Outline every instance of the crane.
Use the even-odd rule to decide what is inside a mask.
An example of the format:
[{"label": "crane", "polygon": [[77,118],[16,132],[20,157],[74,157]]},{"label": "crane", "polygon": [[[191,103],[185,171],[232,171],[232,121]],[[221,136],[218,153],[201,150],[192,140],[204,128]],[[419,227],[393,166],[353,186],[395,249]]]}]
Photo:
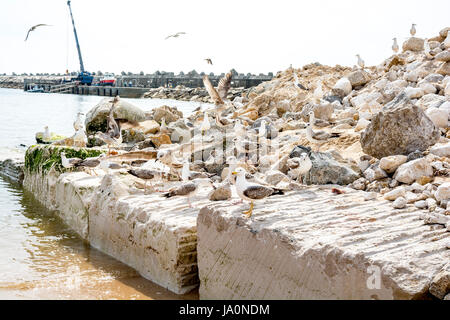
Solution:
[{"label": "crane", "polygon": [[94,78],[91,73],[85,71],[82,56],[78,38],[74,20],[71,8],[71,1],[69,0],[67,2],[72,22],[74,34],[75,39],[77,48],[80,65],[80,72],[77,77],[78,78],[73,78],[72,81],[79,81],[81,84],[90,85],[92,84]]}]

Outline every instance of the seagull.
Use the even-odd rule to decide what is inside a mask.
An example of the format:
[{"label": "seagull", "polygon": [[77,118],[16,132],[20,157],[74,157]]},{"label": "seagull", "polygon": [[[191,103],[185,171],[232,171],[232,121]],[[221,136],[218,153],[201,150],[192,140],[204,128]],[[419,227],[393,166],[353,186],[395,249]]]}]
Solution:
[{"label": "seagull", "polygon": [[190,166],[188,160],[184,160],[182,170],[181,178],[184,182],[200,178],[210,178],[212,175],[205,172],[201,172],[193,171],[190,170]]},{"label": "seagull", "polygon": [[322,82],[320,79],[317,84],[317,86],[313,93],[313,96],[316,102],[316,103],[320,103],[321,100],[323,96]]},{"label": "seagull", "polygon": [[[119,102],[120,101],[120,97],[119,96],[115,96],[112,102],[111,109],[110,107],[110,112],[107,118],[107,125],[108,129],[107,134],[109,134],[112,138],[119,139],[121,138],[121,132],[120,128],[118,124],[114,118],[114,112],[116,108],[116,106]],[[118,142],[121,143],[121,142],[122,141]]]},{"label": "seagull", "polygon": [[312,167],[312,163],[307,153],[302,153],[299,157],[291,158],[287,160],[287,164],[290,170],[289,169],[289,174],[301,181],[299,182],[303,183],[303,175],[309,172]]},{"label": "seagull", "polygon": [[263,119],[260,124],[260,126],[258,130],[258,137],[263,138],[265,138],[267,134],[266,122],[267,121]]},{"label": "seagull", "polygon": [[202,134],[203,136],[205,132],[211,128],[208,116],[206,112],[204,114],[204,118],[202,123],[200,127]]},{"label": "seagull", "polygon": [[[159,171],[155,170],[148,169],[142,168],[138,168],[134,169],[131,169],[127,171],[130,174],[141,179],[145,180],[144,194],[147,190],[147,183],[149,180],[153,180],[154,178],[158,177],[162,178],[163,173]],[[151,183],[150,182],[150,187],[154,190],[156,191]]]},{"label": "seagull", "polygon": [[176,33],[168,36],[164,39],[166,40],[172,37],[174,38],[178,38],[180,35],[187,34],[184,32],[178,32]]},{"label": "seagull", "polygon": [[76,131],[77,131],[83,128],[83,123],[81,119],[81,116],[84,115],[83,113],[79,112],[77,113],[77,117],[74,123],[73,122],[73,126],[75,130]]},{"label": "seagull", "polygon": [[115,139],[113,138],[109,135],[102,132],[97,132],[96,136],[103,141],[108,145],[108,154],[109,156],[110,152],[111,145],[118,145],[122,143],[122,136],[120,131],[120,135],[119,139]]},{"label": "seagull", "polygon": [[74,144],[75,144],[78,146],[85,147],[87,143],[87,137],[83,127],[80,128],[80,129],[76,131],[73,137]]},{"label": "seagull", "polygon": [[28,41],[27,40],[29,36],[30,32],[32,32],[36,30],[36,28],[43,26],[50,26],[52,25],[44,24],[38,24],[34,26],[33,26],[28,30],[26,38],[24,41]]},{"label": "seagull", "polygon": [[49,129],[49,127],[47,126],[44,127],[44,132],[42,136],[43,140],[46,141],[50,140],[51,139],[51,135]]},{"label": "seagull", "polygon": [[245,177],[246,171],[242,168],[237,168],[232,174],[237,176],[235,187],[236,187],[236,191],[238,195],[241,199],[246,200],[250,202],[250,207],[248,211],[243,212],[249,218],[251,217],[254,206],[254,201],[263,199],[277,192],[275,189],[255,183],[248,182]]},{"label": "seagull", "polygon": [[75,163],[74,167],[82,167],[87,168],[90,172],[92,168],[95,168],[100,165],[101,162],[103,157],[106,156],[103,154],[98,157],[93,157],[87,158],[81,161],[82,162]]},{"label": "seagull", "polygon": [[61,159],[61,163],[64,168],[68,169],[72,168],[77,164],[83,161],[82,159],[78,158],[67,158],[65,152],[61,152],[60,155]]},{"label": "seagull", "polygon": [[206,89],[208,93],[216,105],[220,105],[224,104],[223,99],[226,99],[227,95],[228,92],[231,87],[232,74],[233,73],[229,72],[224,77],[219,80],[219,83],[216,90],[210,81],[208,75],[204,75],[203,78],[203,82]]},{"label": "seagull", "polygon": [[190,208],[192,208],[192,205],[190,201],[190,197],[192,197],[198,191],[199,187],[200,186],[205,184],[212,185],[211,179],[199,178],[188,182],[186,182],[176,187],[169,189],[168,192],[163,194],[162,196],[166,198],[170,198],[176,196],[186,196]]},{"label": "seagull", "polygon": [[212,60],[209,58],[205,59],[204,59],[208,64],[213,65]]},{"label": "seagull", "polygon": [[326,143],[328,139],[333,137],[337,137],[340,135],[335,133],[330,133],[323,131],[313,131],[312,127],[315,121],[314,112],[310,111],[312,112],[309,113],[310,121],[308,125],[307,123],[306,134],[308,141],[314,144],[318,145],[319,149],[322,144]]},{"label": "seagull", "polygon": [[433,57],[430,52],[431,51],[428,40],[426,37],[424,40],[424,50],[425,56],[429,59],[433,59]]},{"label": "seagull", "polygon": [[393,49],[394,53],[397,53],[399,49],[399,46],[397,42],[397,38],[394,37],[392,40],[393,40],[392,51]]},{"label": "seagull", "polygon": [[414,36],[416,33],[416,27],[415,29],[416,24],[412,24],[410,31],[411,36]]},{"label": "seagull", "polygon": [[364,69],[365,65],[364,59],[363,61],[358,53],[356,56],[358,59],[357,63],[360,68],[361,66],[361,69]]},{"label": "seagull", "polygon": [[169,133],[169,131],[165,121],[165,117],[164,116],[161,120],[160,131],[160,133],[167,134]]},{"label": "seagull", "polygon": [[301,89],[303,90],[307,90],[306,87],[303,86],[299,81],[299,79],[295,71],[294,70],[293,76],[294,74],[294,82],[295,86],[296,86]]},{"label": "seagull", "polygon": [[247,133],[247,131],[245,128],[245,127],[239,119],[238,118],[235,122],[234,128],[233,130],[235,134],[235,136],[239,138],[243,138]]}]

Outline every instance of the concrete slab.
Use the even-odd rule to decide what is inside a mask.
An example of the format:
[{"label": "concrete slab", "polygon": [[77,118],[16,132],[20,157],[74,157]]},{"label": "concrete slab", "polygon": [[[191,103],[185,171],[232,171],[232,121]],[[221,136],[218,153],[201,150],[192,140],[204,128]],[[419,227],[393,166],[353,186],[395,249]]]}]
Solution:
[{"label": "concrete slab", "polygon": [[425,225],[419,217],[422,212],[411,205],[402,210],[394,209],[389,201],[379,200],[364,201],[363,192],[347,189],[345,194],[333,195],[329,186],[309,188],[283,196],[270,197],[256,204],[253,217],[249,220],[242,216],[242,210],[247,209],[247,205],[233,205],[229,202],[209,205],[201,209],[197,221],[198,244],[197,249],[201,299],[409,299],[429,297],[428,289],[433,278],[450,259],[450,250],[446,247],[450,239],[450,233],[441,225]]}]

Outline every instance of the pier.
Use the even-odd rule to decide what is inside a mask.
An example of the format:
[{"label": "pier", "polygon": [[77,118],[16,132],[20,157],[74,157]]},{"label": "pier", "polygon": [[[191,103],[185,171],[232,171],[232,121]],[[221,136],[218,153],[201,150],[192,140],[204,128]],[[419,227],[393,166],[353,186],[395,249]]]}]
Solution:
[{"label": "pier", "polygon": [[125,98],[141,98],[148,90],[148,88],[136,87],[122,87],[100,86],[91,86],[81,85],[75,82],[61,83],[57,81],[35,81],[26,79],[24,82],[24,91],[30,90],[36,87],[42,89],[46,93],[60,93],[84,95],[111,96],[119,95]]}]

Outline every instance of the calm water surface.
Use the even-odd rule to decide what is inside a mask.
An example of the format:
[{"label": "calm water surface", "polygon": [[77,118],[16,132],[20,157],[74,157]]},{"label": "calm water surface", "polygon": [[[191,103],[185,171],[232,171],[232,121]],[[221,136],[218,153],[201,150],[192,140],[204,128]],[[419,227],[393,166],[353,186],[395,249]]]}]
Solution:
[{"label": "calm water surface", "polygon": [[[20,187],[0,177],[0,299],[172,299],[197,298],[197,293],[181,296],[177,296],[141,277],[132,269],[112,258],[90,247],[53,214],[37,203],[33,196]],[[0,152],[4,153],[12,150],[25,149],[21,144],[27,146],[35,143],[34,136],[37,131],[43,131],[43,126],[48,125],[51,132],[66,135],[73,134],[73,122],[78,111],[86,113],[103,97],[53,94],[26,93],[20,90],[0,89]],[[150,99],[125,99],[147,111],[164,104],[178,107],[184,114],[188,114],[201,104],[198,103]]]}]

